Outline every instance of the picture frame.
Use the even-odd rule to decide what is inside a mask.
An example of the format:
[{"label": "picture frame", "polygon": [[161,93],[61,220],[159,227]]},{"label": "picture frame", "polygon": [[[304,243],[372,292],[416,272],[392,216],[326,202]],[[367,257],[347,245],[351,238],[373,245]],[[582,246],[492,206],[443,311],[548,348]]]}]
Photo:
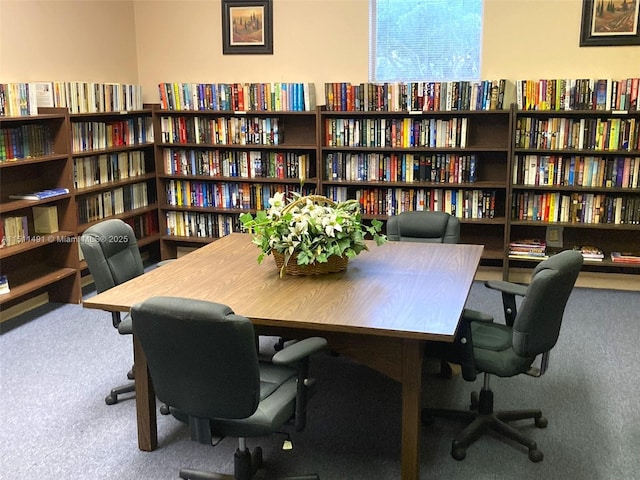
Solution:
[{"label": "picture frame", "polygon": [[273,13],[272,0],[222,0],[222,31],[223,55],[240,54],[273,54]]},{"label": "picture frame", "polygon": [[599,46],[611,46],[640,45],[640,0],[583,0],[580,42],[580,47]]}]

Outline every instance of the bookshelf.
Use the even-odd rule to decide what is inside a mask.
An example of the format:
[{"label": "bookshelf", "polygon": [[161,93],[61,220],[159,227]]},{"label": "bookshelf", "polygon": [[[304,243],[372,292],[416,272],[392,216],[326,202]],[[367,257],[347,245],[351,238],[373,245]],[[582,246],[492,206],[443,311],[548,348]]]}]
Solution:
[{"label": "bookshelf", "polygon": [[[77,236],[89,227],[108,218],[119,218],[132,226],[140,247],[157,247],[160,237],[159,233],[152,109],[148,107],[139,110],[116,112],[70,113],[71,137],[71,153],[75,198],[77,213]],[[86,268],[85,262],[81,261],[81,268]]]},{"label": "bookshelf", "polygon": [[317,190],[317,115],[315,110],[277,111],[215,110],[211,109],[181,110],[154,109],[154,127],[157,132],[155,147],[156,169],[158,176],[158,200],[160,212],[161,246],[161,259],[175,258],[181,250],[194,248],[241,229],[238,218],[241,213],[268,208],[268,198],[278,191],[311,193]]},{"label": "bookshelf", "polygon": [[[397,101],[397,106],[385,105],[368,110],[320,110],[319,118],[321,144],[319,151],[321,174],[320,183],[323,194],[335,200],[360,199],[364,218],[385,220],[391,215],[410,210],[437,210],[452,213],[461,219],[461,243],[479,243],[484,245],[483,264],[503,268],[508,215],[506,204],[509,188],[509,167],[511,152],[511,110],[507,109],[453,109],[409,110],[415,101]],[[335,97],[341,89],[330,84],[324,88]]]},{"label": "bookshelf", "polygon": [[[0,308],[4,310],[29,299],[46,293],[50,301],[79,303],[81,297],[78,267],[79,260],[76,238],[76,207],[73,194],[73,172],[71,160],[69,135],[70,127],[67,110],[58,108],[40,108],[37,115],[10,117],[0,117],[0,131],[3,147],[0,151],[0,178],[1,186],[0,209],[4,242],[0,252],[0,273],[8,278],[10,292],[0,295]],[[35,206],[56,207],[58,232],[36,233],[33,210]],[[54,188],[67,188],[69,193],[41,200],[12,200],[11,195]]]},{"label": "bookshelf", "polygon": [[[640,247],[640,184],[639,180],[640,158],[640,110],[598,110],[594,108],[585,110],[514,110],[514,140],[509,241],[528,238],[546,239],[547,254],[574,247],[595,246],[604,251],[604,259],[600,261],[585,260],[583,271],[598,275],[623,274],[640,274],[640,264],[612,263],[611,251],[638,251]],[[509,268],[507,274],[535,266],[537,260],[506,257]]]}]

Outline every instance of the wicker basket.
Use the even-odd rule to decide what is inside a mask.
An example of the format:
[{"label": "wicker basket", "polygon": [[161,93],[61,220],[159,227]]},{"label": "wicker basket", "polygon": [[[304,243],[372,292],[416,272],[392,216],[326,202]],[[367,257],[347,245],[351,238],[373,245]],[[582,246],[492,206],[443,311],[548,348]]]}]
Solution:
[{"label": "wicker basket", "polygon": [[[341,257],[333,255],[329,257],[327,262],[307,265],[298,265],[297,260],[297,251],[290,257],[289,261],[285,266],[285,259],[283,254],[273,251],[273,257],[282,277],[285,275],[296,275],[301,276],[334,273],[346,270],[348,262],[348,257]],[[304,204],[309,200],[315,203],[331,206],[337,205],[333,200],[321,195],[309,195],[307,196],[302,196],[285,206],[282,211],[283,215],[297,206]]]},{"label": "wicker basket", "polygon": [[327,262],[323,263],[316,263],[308,265],[297,265],[297,252],[291,256],[287,265],[285,266],[284,255],[274,251],[273,256],[276,264],[280,272],[280,276],[287,275],[295,275],[299,276],[324,274],[340,272],[347,269],[348,257],[341,257],[334,255],[330,256]]}]

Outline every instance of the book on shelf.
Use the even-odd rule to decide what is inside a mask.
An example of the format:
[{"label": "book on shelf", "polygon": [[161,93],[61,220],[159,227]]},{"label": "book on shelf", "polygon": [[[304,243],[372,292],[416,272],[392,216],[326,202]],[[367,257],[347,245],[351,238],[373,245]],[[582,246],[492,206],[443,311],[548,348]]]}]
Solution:
[{"label": "book on shelf", "polygon": [[617,263],[625,263],[640,264],[640,251],[632,252],[625,252],[615,251],[610,254],[612,262]]},{"label": "book on shelf", "polygon": [[583,245],[581,246],[574,246],[573,250],[580,251],[585,261],[604,261],[604,254],[603,250],[596,246],[592,245]]},{"label": "book on shelf", "polygon": [[509,257],[512,258],[539,259],[544,259],[548,258],[546,251],[546,241],[539,239],[519,239],[509,243]]},{"label": "book on shelf", "polygon": [[8,279],[6,275],[0,275],[0,294],[5,294],[10,293],[10,291]]},{"label": "book on shelf", "polygon": [[32,207],[33,214],[34,228],[36,234],[47,234],[54,233],[59,231],[57,208],[57,205],[46,205],[44,206],[36,206]]},{"label": "book on shelf", "polygon": [[25,200],[41,200],[66,194],[70,193],[68,188],[55,188],[53,189],[49,189],[33,192],[18,194],[12,194],[8,197],[12,199]]}]

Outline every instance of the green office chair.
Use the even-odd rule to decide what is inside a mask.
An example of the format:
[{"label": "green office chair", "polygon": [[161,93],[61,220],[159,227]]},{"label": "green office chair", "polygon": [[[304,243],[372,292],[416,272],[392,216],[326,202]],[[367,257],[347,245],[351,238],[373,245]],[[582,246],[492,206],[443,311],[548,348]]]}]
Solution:
[{"label": "green office chair", "polygon": [[[101,293],[115,286],[125,282],[144,273],[144,268],[133,229],[121,219],[108,219],[87,229],[80,238],[80,247],[96,287],[97,293]],[[111,405],[117,403],[119,395],[135,391],[134,381],[112,389],[105,399],[106,404]],[[132,334],[131,320],[127,317],[123,320],[119,312],[112,312],[112,319],[113,325],[121,335]],[[133,379],[133,368],[128,373],[128,378]]]},{"label": "green office chair", "polygon": [[[459,411],[425,408],[422,413],[423,423],[429,424],[434,416],[462,419],[471,423],[452,441],[451,455],[459,461],[465,458],[467,448],[488,430],[492,429],[528,448],[529,459],[534,462],[543,460],[543,453],[537,448],[537,444],[507,422],[533,418],[537,427],[546,428],[547,422],[539,409],[498,412],[493,411],[493,393],[490,387],[490,376],[511,377],[521,374],[541,376],[548,367],[549,352],[557,342],[566,304],[573,288],[583,262],[582,253],[575,251],[563,251],[542,262],[534,269],[529,287],[502,281],[488,281],[485,285],[502,293],[506,324],[494,323],[470,310],[464,312],[454,344],[448,346],[438,343],[427,344],[426,351],[448,361],[461,365],[463,378],[468,381],[475,381],[477,373],[484,373],[484,384],[478,395],[475,391],[471,396],[471,411]],[[516,297],[523,297],[518,308]],[[536,358],[540,355],[540,364],[536,364]]]},{"label": "green office chair", "polygon": [[[316,337],[305,339],[285,348],[273,356],[270,362],[259,362],[253,325],[247,318],[234,314],[229,307],[215,303],[172,297],[154,297],[134,306],[131,313],[134,334],[141,344],[146,356],[149,370],[158,399],[171,406],[171,413],[177,418],[189,424],[192,440],[211,445],[215,438],[228,436],[240,438],[235,455],[234,476],[183,469],[179,471],[182,479],[226,479],[249,480],[262,464],[262,450],[258,446],[252,454],[246,446],[246,437],[260,437],[278,432],[286,422],[294,418],[297,431],[305,427],[308,389],[312,383],[308,377],[308,356],[326,347],[326,340]],[[288,477],[294,479],[318,479],[316,475]]]},{"label": "green office chair", "polygon": [[460,236],[460,223],[457,217],[451,215],[445,212],[425,211],[408,211],[389,217],[387,223],[386,232],[388,240],[395,241],[405,241],[454,244],[459,242]]}]

